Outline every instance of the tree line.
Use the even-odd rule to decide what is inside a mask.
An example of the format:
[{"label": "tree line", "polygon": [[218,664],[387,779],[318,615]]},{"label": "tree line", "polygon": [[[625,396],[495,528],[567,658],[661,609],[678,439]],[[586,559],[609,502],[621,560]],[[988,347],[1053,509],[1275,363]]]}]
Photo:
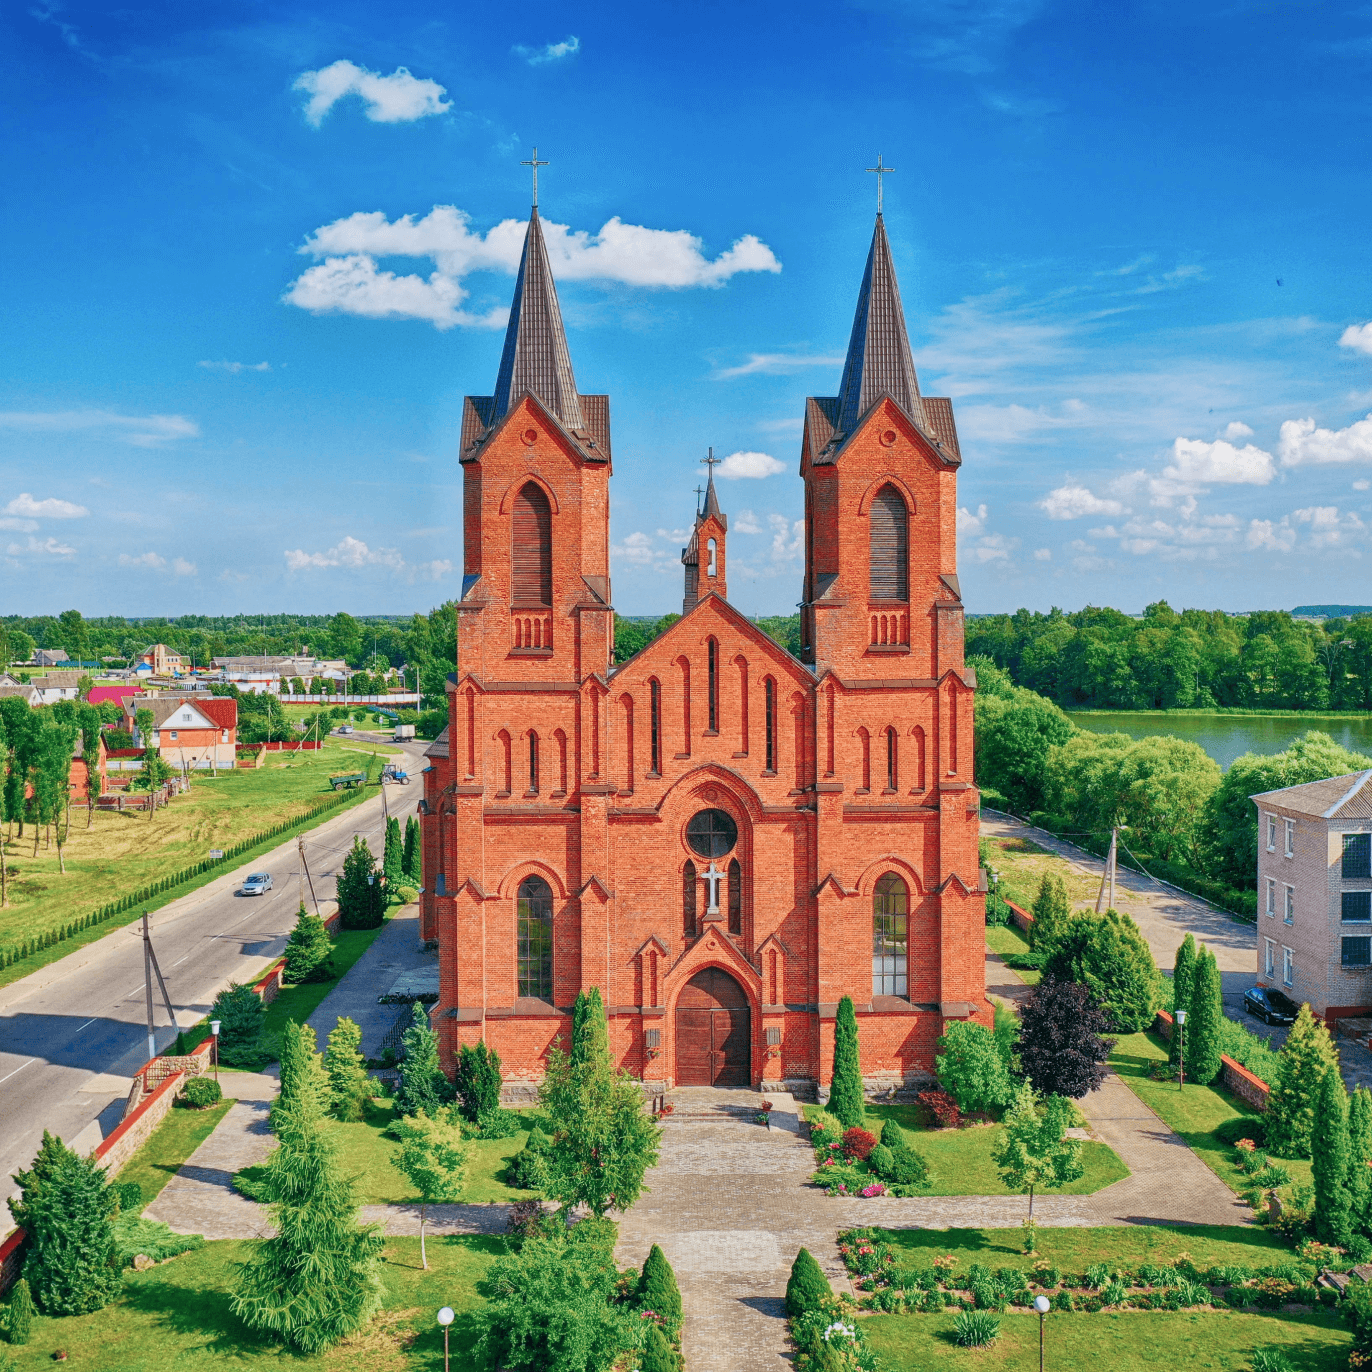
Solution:
[{"label": "tree line", "polygon": [[1315,622],[1299,621],[1286,611],[1265,611],[1242,615],[1192,609],[1175,612],[1165,600],[1148,605],[1140,620],[1112,608],[1088,606],[1072,614],[1055,607],[1045,614],[1021,608],[1015,614],[968,617],[966,652],[988,658],[1007,671],[1014,682],[1069,708],[1140,709],[1237,707],[1304,710],[1372,708],[1372,615]]}]

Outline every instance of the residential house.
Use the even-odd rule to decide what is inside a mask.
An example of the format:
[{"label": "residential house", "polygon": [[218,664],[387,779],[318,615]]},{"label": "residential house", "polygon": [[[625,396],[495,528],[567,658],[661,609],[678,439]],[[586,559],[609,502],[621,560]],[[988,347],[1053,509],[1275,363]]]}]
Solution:
[{"label": "residential house", "polygon": [[109,699],[122,707],[125,700],[143,692],[144,686],[139,682],[113,685],[100,685],[92,687],[87,697],[89,704],[98,705]]},{"label": "residential house", "polygon": [[1251,796],[1258,810],[1258,904],[1256,954],[1258,983],[1280,989],[1325,1019],[1367,1014],[1372,1007],[1372,769]]},{"label": "residential house", "polygon": [[60,700],[74,700],[78,697],[80,681],[87,674],[79,669],[50,671],[33,679],[31,684],[39,691],[41,704],[50,704]]},{"label": "residential house", "polygon": [[137,715],[142,709],[151,711],[153,718],[151,743],[164,759],[179,770],[231,769],[235,763],[237,739],[237,703],[232,697],[198,695],[132,696],[124,702],[126,726],[134,736],[135,746],[145,749],[148,745],[137,725]]},{"label": "residential house", "polygon": [[31,660],[32,665],[45,668],[59,666],[70,661],[67,652],[62,649],[36,649]]},{"label": "residential house", "polygon": [[136,659],[135,669],[142,665],[146,665],[152,673],[158,676],[174,676],[182,674],[186,670],[185,661],[180,654],[172,651],[164,644],[159,643],[151,646]]},{"label": "residential house", "polygon": [[72,804],[85,806],[106,792],[108,764],[107,750],[103,735],[98,736],[95,758],[87,758],[84,747],[84,737],[79,733],[74,747],[72,764],[69,776],[69,790]]},{"label": "residential house", "polygon": [[0,682],[0,699],[13,697],[22,698],[32,707],[37,706],[43,703],[41,695],[37,688],[32,685],[10,680],[6,682]]}]

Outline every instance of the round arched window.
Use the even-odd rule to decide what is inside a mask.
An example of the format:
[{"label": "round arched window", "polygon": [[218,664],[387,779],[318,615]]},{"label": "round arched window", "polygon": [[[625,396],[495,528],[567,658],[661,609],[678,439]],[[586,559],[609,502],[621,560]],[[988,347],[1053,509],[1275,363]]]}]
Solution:
[{"label": "round arched window", "polygon": [[688,845],[699,856],[712,859],[725,856],[736,846],[738,834],[736,823],[728,813],[718,809],[709,809],[697,813],[688,823],[686,833]]}]

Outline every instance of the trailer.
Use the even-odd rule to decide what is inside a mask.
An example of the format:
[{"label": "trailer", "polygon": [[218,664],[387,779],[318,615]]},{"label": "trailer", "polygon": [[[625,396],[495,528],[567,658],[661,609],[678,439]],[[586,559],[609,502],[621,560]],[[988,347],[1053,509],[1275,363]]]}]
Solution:
[{"label": "trailer", "polygon": [[413,740],[415,736],[415,726],[412,724],[396,724],[394,728],[394,741]]},{"label": "trailer", "polygon": [[351,789],[358,785],[365,785],[366,779],[365,771],[349,774],[336,774],[329,777],[329,783],[332,790],[336,791],[341,788]]}]

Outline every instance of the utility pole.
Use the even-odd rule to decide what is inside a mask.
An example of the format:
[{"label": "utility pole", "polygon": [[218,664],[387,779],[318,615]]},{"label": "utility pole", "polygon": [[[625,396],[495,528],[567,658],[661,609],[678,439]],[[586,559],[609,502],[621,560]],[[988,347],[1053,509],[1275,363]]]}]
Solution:
[{"label": "utility pole", "polygon": [[1097,914],[1102,913],[1102,906],[1106,896],[1108,883],[1109,904],[1104,908],[1113,909],[1115,905],[1115,881],[1117,861],[1118,827],[1112,827],[1110,844],[1102,877],[1102,881],[1095,908]]},{"label": "utility pole", "polygon": [[142,917],[142,937],[144,946],[146,1009],[149,1061],[156,1056],[154,1028],[154,1014],[152,980],[155,974],[172,1027],[180,1029],[151,942],[148,915],[144,910]]},{"label": "utility pole", "polygon": [[[316,915],[320,914],[317,898],[312,882],[312,877],[309,871],[305,851],[303,836],[299,836],[298,841],[298,851],[305,879],[308,882],[312,901],[314,905]],[[301,903],[303,907],[303,894],[302,893]]]}]

